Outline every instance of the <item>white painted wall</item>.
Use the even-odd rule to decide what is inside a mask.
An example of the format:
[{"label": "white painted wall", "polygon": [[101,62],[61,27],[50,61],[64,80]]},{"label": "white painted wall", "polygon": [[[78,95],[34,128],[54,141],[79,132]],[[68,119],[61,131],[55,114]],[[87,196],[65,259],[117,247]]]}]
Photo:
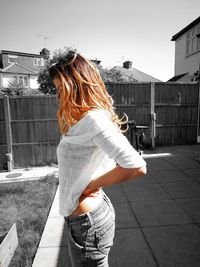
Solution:
[{"label": "white painted wall", "polygon": [[10,79],[10,77],[4,77],[2,78],[3,80],[2,85],[4,88],[8,87]]},{"label": "white painted wall", "polygon": [[39,86],[37,82],[37,77],[31,75],[30,78],[30,88],[33,89],[38,89]]},{"label": "white painted wall", "polygon": [[[188,56],[186,56],[186,33],[185,33],[175,41],[175,76],[185,73],[189,72],[189,75],[193,75],[198,69],[199,71],[200,57],[200,51],[197,52]],[[200,24],[199,24],[194,27],[194,28],[198,27]],[[192,30],[191,28],[190,31]]]},{"label": "white painted wall", "polygon": [[[11,75],[2,73],[2,85],[5,89],[7,86],[8,88],[9,82],[12,78],[15,75]],[[31,89],[38,89],[39,86],[37,82],[37,77],[33,76],[35,75],[30,75],[29,85]]]}]

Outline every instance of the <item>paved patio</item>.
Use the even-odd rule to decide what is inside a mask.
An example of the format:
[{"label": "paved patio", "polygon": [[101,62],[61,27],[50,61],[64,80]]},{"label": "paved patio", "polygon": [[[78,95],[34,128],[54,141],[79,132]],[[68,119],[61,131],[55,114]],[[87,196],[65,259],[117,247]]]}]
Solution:
[{"label": "paved patio", "polygon": [[[110,254],[109,262],[111,267],[186,267],[200,267],[200,145],[192,145],[190,146],[183,146],[160,148],[153,151],[145,151],[144,156],[148,165],[148,174],[144,177],[105,189],[105,191],[111,199],[116,210],[116,234],[113,247]],[[33,265],[33,267],[71,267],[69,259],[67,247],[67,230],[65,226],[63,218],[58,214],[58,192],[54,200],[43,234]]]}]

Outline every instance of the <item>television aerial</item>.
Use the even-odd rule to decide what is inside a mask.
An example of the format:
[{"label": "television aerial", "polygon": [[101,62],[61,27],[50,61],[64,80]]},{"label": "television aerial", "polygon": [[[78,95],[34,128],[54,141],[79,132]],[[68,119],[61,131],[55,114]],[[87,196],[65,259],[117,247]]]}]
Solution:
[{"label": "television aerial", "polygon": [[47,40],[52,38],[47,36],[46,36],[39,34],[38,33],[37,37],[42,38],[44,42],[44,48],[46,48]]}]

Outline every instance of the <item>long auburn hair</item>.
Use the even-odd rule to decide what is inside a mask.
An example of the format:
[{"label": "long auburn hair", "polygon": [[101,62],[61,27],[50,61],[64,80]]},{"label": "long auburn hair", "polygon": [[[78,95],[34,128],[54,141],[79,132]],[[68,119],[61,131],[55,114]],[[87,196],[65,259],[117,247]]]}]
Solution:
[{"label": "long auburn hair", "polygon": [[127,123],[127,117],[125,114],[126,120],[120,119],[116,113],[113,104],[114,102],[112,98],[109,94],[97,68],[96,65],[75,51],[69,50],[65,55],[61,55],[49,68],[49,75],[52,82],[55,79],[59,79],[62,85],[57,90],[57,95],[59,103],[59,108],[57,112],[57,117],[59,126],[60,134],[66,134],[70,127],[78,122],[89,110],[96,109],[100,109],[109,110],[111,114],[113,123],[119,127],[123,133],[128,129],[122,130],[122,125]]}]

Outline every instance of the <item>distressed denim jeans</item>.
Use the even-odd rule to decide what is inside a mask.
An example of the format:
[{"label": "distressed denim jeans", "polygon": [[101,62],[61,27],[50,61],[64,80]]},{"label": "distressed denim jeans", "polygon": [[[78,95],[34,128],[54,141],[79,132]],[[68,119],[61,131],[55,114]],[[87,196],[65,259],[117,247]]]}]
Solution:
[{"label": "distressed denim jeans", "polygon": [[65,219],[67,223],[68,229],[68,242],[69,254],[71,261],[73,267],[108,267],[108,256],[110,249],[113,244],[113,240],[115,232],[115,212],[112,204],[109,198],[103,192],[102,200],[99,206],[93,210],[89,212],[79,216],[67,217]]}]

